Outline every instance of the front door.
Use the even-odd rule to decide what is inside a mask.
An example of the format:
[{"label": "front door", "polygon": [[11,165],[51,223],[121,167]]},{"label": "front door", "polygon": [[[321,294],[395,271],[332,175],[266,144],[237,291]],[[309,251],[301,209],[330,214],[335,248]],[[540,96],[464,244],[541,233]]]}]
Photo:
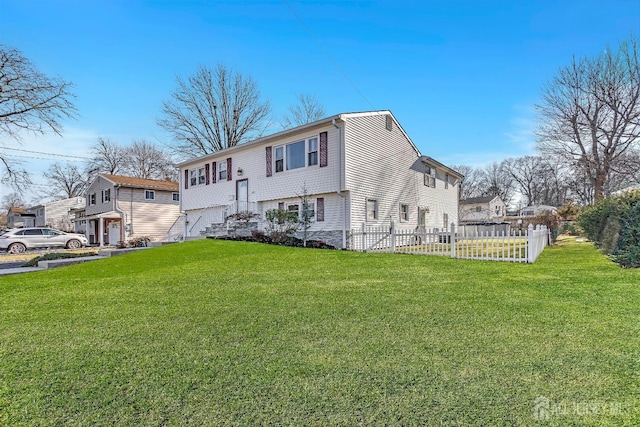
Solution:
[{"label": "front door", "polygon": [[248,211],[248,180],[246,179],[236,181],[236,194],[237,208],[237,212],[243,212]]},{"label": "front door", "polygon": [[109,224],[108,237],[109,235],[109,245],[117,245],[120,240],[121,240],[120,229],[120,222],[118,221],[114,221]]}]

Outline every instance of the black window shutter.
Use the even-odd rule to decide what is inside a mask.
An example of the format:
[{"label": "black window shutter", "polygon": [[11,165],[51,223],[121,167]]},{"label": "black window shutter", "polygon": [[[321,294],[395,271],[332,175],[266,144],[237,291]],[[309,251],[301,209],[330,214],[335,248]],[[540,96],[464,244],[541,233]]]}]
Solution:
[{"label": "black window shutter", "polygon": [[189,181],[189,171],[188,169],[184,171],[184,189],[188,189]]},{"label": "black window shutter", "polygon": [[217,162],[212,162],[211,167],[212,165],[212,183],[216,183],[217,177]]},{"label": "black window shutter", "polygon": [[320,133],[320,152],[319,154],[320,158],[320,162],[319,167],[326,167],[328,164],[328,132],[325,131]]},{"label": "black window shutter", "polygon": [[266,147],[266,176],[271,178],[272,174],[272,147],[270,147],[272,146]]},{"label": "black window shutter", "polygon": [[324,221],[324,198],[317,198],[316,203],[316,222],[320,222]]},{"label": "black window shutter", "polygon": [[210,165],[211,164],[207,163],[205,165],[205,185],[209,185],[210,183]]},{"label": "black window shutter", "polygon": [[232,160],[231,158],[227,158],[227,181],[231,181],[232,179]]}]

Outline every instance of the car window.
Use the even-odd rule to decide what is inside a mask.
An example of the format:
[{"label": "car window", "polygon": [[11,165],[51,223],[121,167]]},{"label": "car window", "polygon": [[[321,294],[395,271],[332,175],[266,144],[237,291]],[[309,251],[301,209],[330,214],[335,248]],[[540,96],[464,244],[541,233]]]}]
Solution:
[{"label": "car window", "polygon": [[26,229],[28,230],[24,230],[24,235],[27,236],[31,236],[42,235],[42,231],[39,229]]},{"label": "car window", "polygon": [[48,229],[43,229],[43,233],[44,235],[55,236],[64,234],[56,230]]}]

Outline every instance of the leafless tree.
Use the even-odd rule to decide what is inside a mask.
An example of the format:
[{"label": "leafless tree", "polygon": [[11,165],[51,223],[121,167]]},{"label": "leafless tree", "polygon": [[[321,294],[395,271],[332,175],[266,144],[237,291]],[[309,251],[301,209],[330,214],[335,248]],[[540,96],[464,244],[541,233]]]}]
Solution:
[{"label": "leafless tree", "polygon": [[202,65],[194,75],[186,79],[177,77],[177,87],[171,96],[171,100],[164,103],[161,110],[162,115],[158,122],[159,126],[171,134],[176,143],[175,152],[182,157],[196,157],[212,153],[247,141],[260,135],[261,128],[270,112],[270,103],[261,100],[258,86],[252,78],[232,71],[220,63],[214,70]]},{"label": "leafless tree", "polygon": [[131,146],[125,148],[125,169],[128,176],[146,179],[153,179],[171,181],[177,181],[177,172],[169,155],[151,143],[143,139],[133,141]]},{"label": "leafless tree", "polygon": [[482,192],[480,187],[480,183],[482,175],[482,170],[478,168],[475,168],[469,165],[454,165],[450,167],[464,176],[460,184],[460,194],[459,196],[461,200],[481,196]]},{"label": "leafless tree", "polygon": [[496,195],[508,206],[512,202],[515,195],[515,189],[514,180],[506,170],[503,163],[493,162],[483,169],[479,184],[480,189],[483,196]]},{"label": "leafless tree", "polygon": [[0,203],[0,207],[4,212],[8,212],[9,208],[20,207],[26,207],[26,202],[22,197],[20,193],[15,192],[11,192],[2,197]]},{"label": "leafless tree", "polygon": [[93,159],[90,163],[88,168],[90,177],[94,177],[99,173],[103,173],[116,175],[124,171],[127,157],[126,149],[116,142],[111,140],[99,137],[95,145],[91,147],[91,154]]},{"label": "leafless tree", "polygon": [[560,69],[558,74],[544,87],[541,104],[536,106],[541,121],[537,132],[538,146],[542,152],[559,155],[584,172],[593,188],[594,199],[604,198],[607,179],[618,166],[622,158],[629,152],[637,149],[640,142],[640,71],[638,44],[634,37],[620,43],[617,50],[607,49],[595,58],[573,58],[569,65]]},{"label": "leafless tree", "polygon": [[[16,49],[0,44],[0,134],[20,143],[25,133],[29,133],[37,135],[51,131],[59,135],[63,132],[61,121],[66,118],[75,118],[76,111],[72,101],[74,97],[71,91],[71,83],[58,78],[50,78],[38,71],[28,59],[23,56],[21,52]],[[28,180],[28,174],[0,151],[0,162],[2,166],[2,173],[3,182],[8,182],[16,186]],[[0,142],[0,148],[4,146],[5,142]]]},{"label": "leafless tree", "polygon": [[288,115],[284,117],[282,125],[283,129],[288,129],[310,123],[323,118],[326,114],[323,106],[314,94],[297,94],[296,96],[298,103],[294,105],[289,106],[288,111],[289,111]]},{"label": "leafless tree", "polygon": [[60,163],[56,162],[50,166],[48,170],[43,173],[48,185],[43,196],[57,200],[75,197],[83,196],[89,183],[86,171],[77,164],[69,163]]}]

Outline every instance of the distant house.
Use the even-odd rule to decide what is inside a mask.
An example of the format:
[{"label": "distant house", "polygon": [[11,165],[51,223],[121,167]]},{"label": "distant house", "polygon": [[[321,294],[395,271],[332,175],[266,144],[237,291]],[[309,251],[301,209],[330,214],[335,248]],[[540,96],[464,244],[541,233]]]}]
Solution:
[{"label": "distant house", "polygon": [[148,236],[155,240],[165,240],[168,230],[180,214],[179,209],[179,198],[178,183],[173,182],[152,180],[105,174],[99,174],[87,190],[84,212],[80,209],[76,210],[75,220],[77,229],[83,228],[90,244],[111,245],[137,237]]},{"label": "distant house", "polygon": [[506,214],[506,206],[499,196],[493,195],[465,199],[460,201],[459,224],[481,223],[502,223]]},{"label": "distant house", "polygon": [[539,215],[546,214],[550,214],[554,215],[557,214],[557,208],[553,206],[543,205],[532,205],[521,209],[520,214],[521,217],[535,217]]},{"label": "distant house", "polygon": [[35,223],[35,214],[27,211],[27,208],[23,207],[12,207],[8,209],[7,220],[7,224],[8,228],[19,228],[31,226]]},{"label": "distant house", "polygon": [[73,215],[72,211],[77,208],[84,207],[85,201],[84,197],[75,197],[62,200],[55,201],[35,206],[30,207],[25,211],[32,215],[25,223],[25,227],[29,226],[42,227],[49,227],[65,231],[73,231],[73,222],[72,224]]},{"label": "distant house", "polygon": [[314,214],[308,232],[312,239],[319,239],[341,248],[347,248],[350,229],[366,226],[388,226],[392,220],[402,227],[447,228],[458,220],[458,188],[462,175],[430,157],[422,155],[391,112],[387,110],[339,114],[181,163],[181,209],[185,214],[184,237],[208,234],[214,230],[224,233],[229,215],[248,211],[263,216],[267,210],[278,209],[301,213],[301,195],[306,191],[310,208]]}]

